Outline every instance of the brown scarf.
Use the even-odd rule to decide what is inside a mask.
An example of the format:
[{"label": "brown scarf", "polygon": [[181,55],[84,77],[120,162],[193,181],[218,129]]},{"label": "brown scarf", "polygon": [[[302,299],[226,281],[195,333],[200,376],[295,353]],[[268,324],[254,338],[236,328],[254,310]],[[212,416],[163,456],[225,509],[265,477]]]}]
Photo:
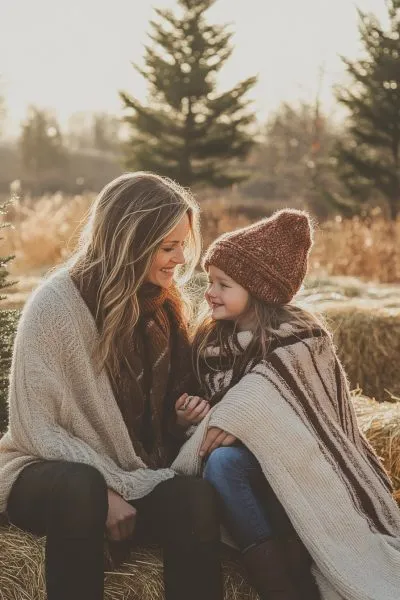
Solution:
[{"label": "brown scarf", "polygon": [[[115,397],[128,430],[135,451],[150,468],[159,468],[169,465],[179,449],[179,444],[172,432],[175,420],[174,405],[178,397],[185,391],[191,393],[195,392],[192,371],[187,327],[182,317],[181,304],[178,291],[174,288],[166,290],[151,284],[145,284],[139,291],[138,298],[140,309],[140,317],[138,322],[120,361],[120,372],[116,378],[110,378]],[[71,276],[95,319],[97,303],[98,281],[94,276]],[[97,318],[96,323],[100,330],[101,325]]]}]

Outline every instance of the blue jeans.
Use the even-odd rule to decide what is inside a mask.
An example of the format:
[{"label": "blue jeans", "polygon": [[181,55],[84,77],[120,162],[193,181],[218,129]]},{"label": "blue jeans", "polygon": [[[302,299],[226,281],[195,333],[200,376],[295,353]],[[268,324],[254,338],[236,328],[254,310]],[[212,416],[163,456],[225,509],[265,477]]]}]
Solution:
[{"label": "blue jeans", "polygon": [[258,462],[252,453],[243,444],[216,448],[208,458],[204,470],[203,476],[213,485],[217,492],[221,503],[223,522],[239,547],[243,551],[275,535],[284,535],[293,529],[290,522],[267,481]]}]

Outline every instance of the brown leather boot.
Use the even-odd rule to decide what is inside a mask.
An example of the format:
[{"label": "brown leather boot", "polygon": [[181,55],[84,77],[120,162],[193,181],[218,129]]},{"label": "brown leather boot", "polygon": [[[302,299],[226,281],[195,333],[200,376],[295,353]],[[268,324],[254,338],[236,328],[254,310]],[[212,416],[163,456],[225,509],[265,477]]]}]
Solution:
[{"label": "brown leather boot", "polygon": [[296,588],[299,592],[301,600],[320,600],[321,598],[319,590],[315,580],[311,572],[312,559],[307,549],[297,535],[295,535],[283,541],[284,554],[287,558],[293,580]]},{"label": "brown leather boot", "polygon": [[301,600],[299,595],[295,588],[290,575],[290,570],[281,545],[278,540],[270,539],[246,550],[241,557],[248,572],[250,581],[254,586],[263,600]]}]

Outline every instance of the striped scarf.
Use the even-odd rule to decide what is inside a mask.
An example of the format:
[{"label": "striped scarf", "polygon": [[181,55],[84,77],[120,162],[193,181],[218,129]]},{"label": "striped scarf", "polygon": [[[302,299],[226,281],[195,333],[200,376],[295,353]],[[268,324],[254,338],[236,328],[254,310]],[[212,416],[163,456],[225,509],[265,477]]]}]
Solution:
[{"label": "striped scarf", "polygon": [[[200,473],[202,466],[199,449],[208,427],[216,426],[236,436],[255,455],[266,477],[315,563],[313,569],[324,600],[398,600],[400,587],[400,512],[391,495],[391,483],[377,456],[358,428],[345,374],[337,358],[330,336],[323,331],[296,332],[287,325],[280,327],[280,339],[271,349],[266,360],[253,364],[251,360],[245,372],[238,381],[231,364],[220,367],[219,347],[208,348],[208,371],[204,379],[210,400],[219,400],[182,449],[172,466],[177,472],[188,474]],[[252,339],[251,333],[242,331],[237,337],[242,352]]]}]

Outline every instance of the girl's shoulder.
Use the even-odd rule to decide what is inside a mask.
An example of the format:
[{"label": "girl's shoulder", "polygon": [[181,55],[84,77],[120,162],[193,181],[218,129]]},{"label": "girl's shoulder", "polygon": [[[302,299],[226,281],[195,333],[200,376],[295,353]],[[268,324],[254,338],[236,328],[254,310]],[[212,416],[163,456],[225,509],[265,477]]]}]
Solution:
[{"label": "girl's shoulder", "polygon": [[276,334],[276,339],[272,338],[272,345],[276,348],[293,345],[307,341],[318,339],[321,339],[326,341],[331,339],[331,335],[327,328],[316,322],[304,327],[297,324],[287,323],[282,324]]},{"label": "girl's shoulder", "polygon": [[281,363],[297,371],[303,369],[307,372],[311,365],[318,365],[330,370],[337,360],[336,349],[330,332],[322,327],[317,326],[313,329],[293,330],[289,329],[276,339],[272,340],[267,355],[263,358],[256,362],[252,370],[256,370],[260,366],[263,368],[276,364]]}]

